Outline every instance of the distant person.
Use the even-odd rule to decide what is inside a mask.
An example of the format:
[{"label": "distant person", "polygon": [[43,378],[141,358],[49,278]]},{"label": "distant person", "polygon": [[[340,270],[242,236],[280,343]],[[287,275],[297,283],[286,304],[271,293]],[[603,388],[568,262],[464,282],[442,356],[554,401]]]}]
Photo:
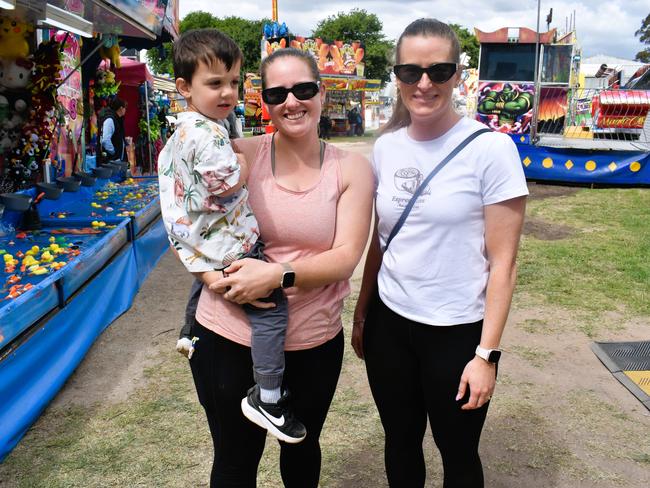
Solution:
[{"label": "distant person", "polygon": [[234,110],[233,110],[224,118],[217,122],[224,127],[227,131],[230,139],[234,139],[238,138],[243,137],[243,131],[241,123]]},{"label": "distant person", "polygon": [[320,117],[319,124],[320,137],[323,139],[329,140],[331,131],[332,122],[330,118],[323,112]]},{"label": "distant person", "polygon": [[[452,28],[436,19],[420,19],[408,25],[397,42],[395,72],[399,93],[393,114],[374,146],[372,158],[376,181],[374,234],[367,254],[362,284],[353,319],[352,344],[357,355],[365,360],[369,383],[385,433],[385,468],[390,487],[424,487],[426,474],[423,439],[428,422],[442,459],[445,488],[479,488],[484,486],[483,472],[478,450],[481,432],[495,387],[500,341],[509,310],[516,279],[516,257],[524,216],[527,186],[516,146],[507,135],[489,131],[483,124],[455,113],[451,93],[460,80],[460,44]],[[444,165],[440,165],[457,147],[460,151]],[[431,180],[426,179],[438,167]]]},{"label": "distant person", "polygon": [[100,144],[100,148],[98,160],[102,163],[116,161],[121,161],[125,159],[125,149],[126,147],[124,125],[124,117],[127,107],[127,102],[117,97],[110,102],[109,106],[101,110],[99,116],[99,124],[100,132],[99,136]]},{"label": "distant person", "polygon": [[359,118],[357,109],[358,108],[354,107],[349,110],[347,114],[347,118],[349,126],[349,130],[348,135],[350,136],[354,136],[357,134],[357,130]]}]

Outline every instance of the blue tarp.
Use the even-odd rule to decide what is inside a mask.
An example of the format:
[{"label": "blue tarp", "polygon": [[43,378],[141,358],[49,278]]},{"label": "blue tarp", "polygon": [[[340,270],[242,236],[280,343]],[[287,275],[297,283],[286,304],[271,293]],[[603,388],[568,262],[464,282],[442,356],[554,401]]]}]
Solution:
[{"label": "blue tarp", "polygon": [[169,248],[169,243],[165,227],[161,218],[159,218],[134,240],[134,250],[137,266],[139,287],[143,284],[146,278],[156,265],[159,260]]},{"label": "blue tarp", "polygon": [[108,325],[130,308],[136,294],[147,275],[168,248],[166,235],[160,233],[162,222],[158,220],[134,242],[127,245],[90,281],[70,299],[66,306],[37,326],[37,331],[0,362],[0,462],[5,458],[56,394],[83,358],[95,340]]},{"label": "blue tarp", "polygon": [[528,179],[545,181],[555,181],[571,183],[593,184],[625,186],[645,186],[650,185],[650,153],[644,152],[618,151],[601,151],[558,148],[531,145],[515,140],[524,169],[525,174]]}]

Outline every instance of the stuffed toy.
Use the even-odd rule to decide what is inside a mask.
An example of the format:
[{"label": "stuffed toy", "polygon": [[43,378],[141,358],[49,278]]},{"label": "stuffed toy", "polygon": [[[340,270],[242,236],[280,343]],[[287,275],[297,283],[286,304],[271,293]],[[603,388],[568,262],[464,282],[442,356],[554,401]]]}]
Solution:
[{"label": "stuffed toy", "polygon": [[13,19],[6,17],[0,17],[0,58],[8,59],[25,58],[29,55],[30,51],[27,39],[34,31],[33,25],[29,24]]},{"label": "stuffed toy", "polygon": [[2,90],[23,89],[27,87],[31,78],[32,71],[34,64],[29,58],[18,58],[6,59],[0,59],[0,84],[3,88]]},{"label": "stuffed toy", "polygon": [[[115,74],[111,71],[101,69],[96,72],[95,81],[93,86],[94,96],[100,99],[107,99],[116,95],[119,89],[120,83],[115,81]],[[104,106],[101,103],[97,106]]]},{"label": "stuffed toy", "polygon": [[0,154],[1,154],[12,148],[12,141],[9,134],[8,130],[1,126],[0,127]]},{"label": "stuffed toy", "polygon": [[[8,110],[6,118],[10,117],[12,112],[17,112],[22,114],[26,109],[30,98],[30,94],[27,88],[30,82],[33,68],[33,62],[29,59],[21,58],[15,59],[0,59],[0,96],[0,105],[4,105],[5,101],[7,105],[6,109]],[[0,121],[3,119],[0,114]]]},{"label": "stuffed toy", "polygon": [[99,53],[102,59],[106,59],[111,63],[113,67],[117,68],[121,68],[120,55],[121,49],[120,49],[117,36],[113,35],[104,35],[102,38],[102,46],[99,50]]}]

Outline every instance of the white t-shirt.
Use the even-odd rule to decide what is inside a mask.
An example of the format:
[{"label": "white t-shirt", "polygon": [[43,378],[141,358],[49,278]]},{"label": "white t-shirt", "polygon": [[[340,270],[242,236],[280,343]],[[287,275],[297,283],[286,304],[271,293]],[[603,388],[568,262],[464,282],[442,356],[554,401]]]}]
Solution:
[{"label": "white t-shirt", "polygon": [[[379,296],[390,309],[411,320],[432,325],[456,325],[481,320],[484,314],[485,294],[489,271],[484,238],[484,206],[529,194],[516,146],[507,135],[494,132],[482,134],[472,141],[436,175],[418,199],[402,227],[384,255],[378,278]],[[377,184],[376,205],[380,243],[382,250],[391,231],[415,190],[432,169],[450,153],[461,141],[485,125],[464,117],[442,136],[430,141],[416,141],[409,137],[406,128],[381,136],[373,148],[373,165]]]}]

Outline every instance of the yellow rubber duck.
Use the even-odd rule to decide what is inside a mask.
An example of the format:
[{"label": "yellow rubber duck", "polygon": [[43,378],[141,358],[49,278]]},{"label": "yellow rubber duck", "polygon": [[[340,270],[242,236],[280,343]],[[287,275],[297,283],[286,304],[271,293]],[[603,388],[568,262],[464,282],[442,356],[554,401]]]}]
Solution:
[{"label": "yellow rubber duck", "polygon": [[41,254],[41,261],[44,262],[50,262],[54,260],[54,258],[50,253],[49,251],[46,251]]}]

